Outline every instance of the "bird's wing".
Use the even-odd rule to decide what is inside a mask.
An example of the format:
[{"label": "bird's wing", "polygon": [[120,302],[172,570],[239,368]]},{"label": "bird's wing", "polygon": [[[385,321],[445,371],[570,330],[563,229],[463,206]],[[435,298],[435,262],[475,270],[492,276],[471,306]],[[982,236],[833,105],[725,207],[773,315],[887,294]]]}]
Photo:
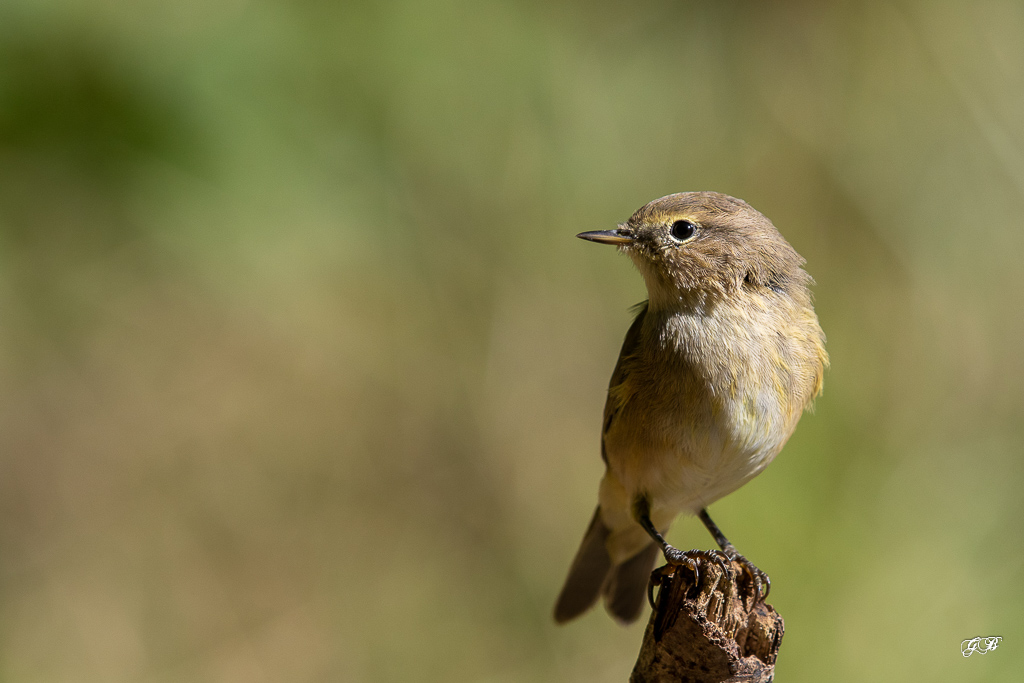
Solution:
[{"label": "bird's wing", "polygon": [[607,464],[607,457],[605,449],[605,438],[616,416],[631,396],[632,391],[628,382],[628,359],[635,354],[639,343],[641,326],[648,309],[648,302],[644,301],[636,306],[638,312],[626,335],[615,367],[610,380],[608,394],[604,410],[603,420],[601,453],[603,461]]}]

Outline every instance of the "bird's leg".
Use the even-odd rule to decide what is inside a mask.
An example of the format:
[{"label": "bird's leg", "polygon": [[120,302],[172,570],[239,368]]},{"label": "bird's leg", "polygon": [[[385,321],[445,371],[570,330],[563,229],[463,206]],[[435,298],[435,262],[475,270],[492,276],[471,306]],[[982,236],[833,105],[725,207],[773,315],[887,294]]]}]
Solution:
[{"label": "bird's leg", "polygon": [[771,586],[770,577],[746,558],[738,553],[735,548],[713,521],[710,517],[706,509],[702,508],[698,515],[725,555],[731,561],[735,561],[742,565],[750,577],[755,587],[756,595],[755,602],[762,601],[768,596]]},{"label": "bird's leg", "polygon": [[723,574],[728,575],[728,556],[723,552],[715,550],[709,551],[695,549],[687,551],[682,551],[669,544],[651,521],[649,503],[645,497],[638,497],[634,505],[634,513],[635,519],[661,549],[669,566],[654,569],[648,588],[649,598],[653,609],[653,586],[661,584],[666,575],[672,574],[677,566],[685,566],[694,574],[694,585],[698,585],[700,578],[700,564],[707,562],[714,562],[722,568]]}]

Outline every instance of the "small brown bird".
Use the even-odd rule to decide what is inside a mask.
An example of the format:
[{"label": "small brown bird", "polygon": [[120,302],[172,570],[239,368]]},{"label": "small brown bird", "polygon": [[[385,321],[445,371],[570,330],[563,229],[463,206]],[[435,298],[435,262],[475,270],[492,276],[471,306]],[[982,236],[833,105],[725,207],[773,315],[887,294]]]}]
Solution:
[{"label": "small brown bird", "polygon": [[[580,233],[580,238],[617,247],[631,257],[644,278],[649,295],[628,331],[611,379],[603,417],[602,456],[607,468],[599,489],[599,503],[556,604],[555,620],[562,623],[582,614],[603,595],[607,611],[625,624],[638,618],[658,549],[671,564],[687,564],[696,572],[700,562],[738,559],[758,582],[761,598],[768,592],[768,576],[740,556],[707,514],[706,507],[756,477],[774,458],[794,431],[801,414],[820,392],[828,358],[808,287],[813,280],[802,268],[804,261],[764,216],[742,200],[714,192],[690,192],[665,196],[646,205],[615,230]],[[663,540],[669,526],[680,513],[698,514],[722,551],[679,551]]]}]

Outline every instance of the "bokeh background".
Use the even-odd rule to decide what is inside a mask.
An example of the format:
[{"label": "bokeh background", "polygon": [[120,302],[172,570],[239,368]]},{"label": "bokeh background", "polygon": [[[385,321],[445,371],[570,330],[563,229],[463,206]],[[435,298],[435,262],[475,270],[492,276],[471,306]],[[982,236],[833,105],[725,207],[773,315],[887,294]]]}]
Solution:
[{"label": "bokeh background", "polygon": [[[538,0],[224,1],[12,0],[0,8],[0,681],[413,681],[626,681],[644,626],[620,628],[599,609],[565,628],[552,624],[551,606],[592,510],[601,469],[598,433],[606,383],[643,283],[626,258],[573,237],[578,231],[609,228],[655,196],[711,188],[742,197],[767,214],[808,261],[833,363],[817,406],[767,473],[711,509],[731,539],[774,578],[772,600],[788,625],[777,676],[785,681],[1009,681],[1023,667],[1024,431],[1024,5],[1015,0],[864,2],[542,2]],[[684,547],[711,547],[711,537],[691,518],[675,525],[670,540]],[[964,659],[961,640],[1003,636],[999,650]]]}]

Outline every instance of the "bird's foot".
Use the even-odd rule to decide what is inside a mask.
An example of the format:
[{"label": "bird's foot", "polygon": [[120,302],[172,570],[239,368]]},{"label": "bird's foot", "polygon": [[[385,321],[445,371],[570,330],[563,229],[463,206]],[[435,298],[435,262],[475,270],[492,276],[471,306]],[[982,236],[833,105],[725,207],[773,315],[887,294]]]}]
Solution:
[{"label": "bird's foot", "polygon": [[691,585],[697,586],[700,581],[701,567],[712,562],[718,565],[722,570],[724,576],[731,576],[730,565],[730,558],[725,552],[718,550],[705,550],[695,549],[687,551],[682,551],[669,545],[662,551],[668,564],[653,570],[648,586],[648,596],[650,605],[655,608],[654,591],[654,586],[660,586],[680,568],[684,567],[693,574],[693,580]]},{"label": "bird's foot", "polygon": [[684,565],[691,569],[695,575],[699,577],[699,569],[701,564],[713,562],[720,566],[725,573],[729,573],[729,563],[731,559],[725,552],[718,550],[705,550],[695,549],[687,551],[682,551],[668,545],[664,551],[665,560],[671,565]]},{"label": "bird's foot", "polygon": [[746,558],[738,553],[729,543],[721,553],[731,562],[735,562],[739,564],[743,567],[755,590],[755,599],[754,604],[765,601],[771,589],[771,582],[769,576],[763,571]]}]

